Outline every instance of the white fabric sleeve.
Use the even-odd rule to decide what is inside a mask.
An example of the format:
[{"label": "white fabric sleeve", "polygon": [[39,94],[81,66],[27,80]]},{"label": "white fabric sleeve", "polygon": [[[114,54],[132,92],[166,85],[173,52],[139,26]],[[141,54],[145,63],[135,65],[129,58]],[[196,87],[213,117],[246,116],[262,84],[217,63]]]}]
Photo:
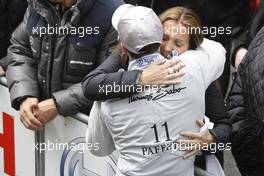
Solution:
[{"label": "white fabric sleeve", "polygon": [[86,135],[86,142],[94,145],[99,144],[99,146],[98,148],[92,147],[94,148],[90,151],[93,155],[100,156],[106,156],[112,153],[115,149],[114,143],[111,135],[103,120],[101,118],[101,102],[99,102],[95,101],[91,110],[90,113],[88,120],[88,127]]},{"label": "white fabric sleeve", "polygon": [[219,43],[212,40],[206,39],[205,38],[203,42],[201,45],[202,50],[207,53],[208,57],[206,58],[202,58],[200,59],[201,63],[201,68],[203,69],[205,77],[205,83],[207,87],[214,81],[220,77],[223,72],[225,64],[226,58],[226,51],[224,47]]},{"label": "white fabric sleeve", "polygon": [[223,46],[219,43],[208,39],[204,39],[204,40],[200,47],[195,50],[189,50],[185,52],[178,56],[180,60],[181,60],[191,69],[190,72],[193,68],[195,70],[197,69],[202,72],[204,85],[206,88],[214,81],[220,77],[223,72],[226,58],[226,51]]}]

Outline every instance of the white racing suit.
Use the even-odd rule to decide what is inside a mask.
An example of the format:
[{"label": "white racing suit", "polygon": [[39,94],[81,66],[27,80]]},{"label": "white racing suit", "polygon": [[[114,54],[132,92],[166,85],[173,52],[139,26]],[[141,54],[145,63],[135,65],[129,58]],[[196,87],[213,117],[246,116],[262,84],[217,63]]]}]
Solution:
[{"label": "white racing suit", "polygon": [[[142,92],[123,99],[113,99],[102,102],[95,102],[88,124],[87,141],[91,143],[100,142],[100,150],[91,152],[96,155],[106,155],[117,149],[119,156],[117,164],[117,175],[157,176],[161,175],[166,176],[194,176],[194,156],[184,160],[183,157],[186,153],[176,142],[177,139],[186,139],[178,134],[183,131],[188,131],[199,132],[200,128],[196,125],[196,120],[200,120],[204,117],[205,111],[205,92],[208,86],[221,75],[224,67],[225,59],[225,50],[220,43],[205,39],[200,48],[194,51],[186,51],[178,57],[187,66],[182,70],[185,73],[180,84],[154,89],[148,89]],[[154,54],[130,61],[128,69],[143,69],[160,57],[159,53]]]}]

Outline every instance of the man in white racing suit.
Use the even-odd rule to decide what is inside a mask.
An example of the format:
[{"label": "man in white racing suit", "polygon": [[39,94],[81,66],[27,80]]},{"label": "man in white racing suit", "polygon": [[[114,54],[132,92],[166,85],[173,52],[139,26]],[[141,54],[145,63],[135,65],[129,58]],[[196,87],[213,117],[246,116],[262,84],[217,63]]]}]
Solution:
[{"label": "man in white racing suit", "polygon": [[[132,175],[153,176],[157,175],[170,176],[194,176],[194,156],[187,159],[183,159],[185,152],[181,150],[180,146],[176,141],[184,138],[179,135],[180,132],[187,131],[199,132],[200,128],[196,125],[196,120],[200,120],[204,117],[205,109],[205,92],[208,86],[221,75],[224,67],[225,59],[225,50],[220,43],[205,39],[200,47],[195,50],[190,50],[185,52],[178,56],[186,66],[183,70],[185,74],[180,84],[167,87],[152,88],[150,87],[139,93],[128,98],[118,99],[113,99],[102,102],[96,102],[95,104],[100,110],[96,115],[92,113],[89,120],[88,135],[88,142],[94,143],[99,137],[101,150],[91,152],[97,155],[103,155],[111,153],[115,149],[117,149],[119,156],[116,175]],[[143,70],[150,64],[160,58],[160,56],[158,48],[150,53],[141,51],[150,46],[154,46],[162,42],[163,28],[158,18],[152,10],[144,7],[127,5],[122,5],[115,12],[112,19],[113,26],[117,29],[123,47],[130,57],[128,70],[138,69]],[[142,56],[139,58],[134,58],[135,54]],[[176,71],[168,68],[168,72],[172,72]]]}]

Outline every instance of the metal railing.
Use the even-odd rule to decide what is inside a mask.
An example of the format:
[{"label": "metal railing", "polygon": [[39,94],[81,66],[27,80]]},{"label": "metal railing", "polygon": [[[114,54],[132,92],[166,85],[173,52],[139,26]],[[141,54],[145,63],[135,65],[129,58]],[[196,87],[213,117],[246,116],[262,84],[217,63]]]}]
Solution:
[{"label": "metal railing", "polygon": [[[71,117],[85,124],[88,124],[88,116],[86,114],[80,113],[78,113],[75,115]],[[6,77],[2,76],[0,78],[0,85],[5,86],[3,87],[8,87],[7,82],[7,81]]]},{"label": "metal railing", "polygon": [[[36,150],[35,153],[35,159],[36,163],[35,164],[36,168],[35,173],[36,176],[45,176],[45,152],[40,153],[40,152]],[[88,116],[85,114],[81,113],[77,113],[76,115],[70,117],[81,122],[85,124],[88,124]],[[35,133],[35,143],[41,143],[45,142],[45,130],[40,131],[36,132]],[[0,85],[6,87],[6,88],[8,87],[7,80],[5,76],[0,76]]]}]

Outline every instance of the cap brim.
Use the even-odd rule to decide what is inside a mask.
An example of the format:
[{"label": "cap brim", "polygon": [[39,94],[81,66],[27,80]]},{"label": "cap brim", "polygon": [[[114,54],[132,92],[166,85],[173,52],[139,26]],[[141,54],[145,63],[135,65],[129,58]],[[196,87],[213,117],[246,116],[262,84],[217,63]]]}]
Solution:
[{"label": "cap brim", "polygon": [[127,10],[135,6],[128,4],[124,4],[120,6],[115,10],[115,11],[112,17],[112,23],[113,27],[117,30],[117,27],[121,17],[124,15]]}]

